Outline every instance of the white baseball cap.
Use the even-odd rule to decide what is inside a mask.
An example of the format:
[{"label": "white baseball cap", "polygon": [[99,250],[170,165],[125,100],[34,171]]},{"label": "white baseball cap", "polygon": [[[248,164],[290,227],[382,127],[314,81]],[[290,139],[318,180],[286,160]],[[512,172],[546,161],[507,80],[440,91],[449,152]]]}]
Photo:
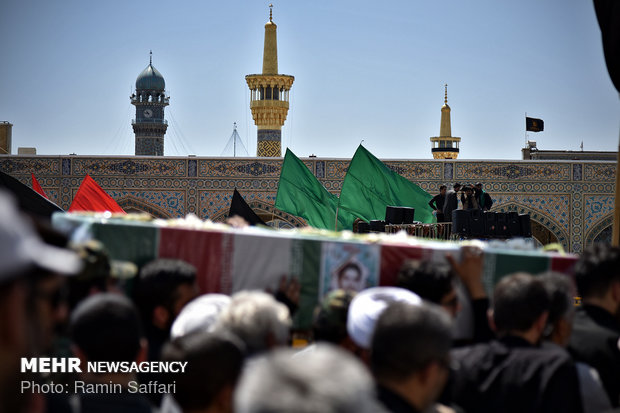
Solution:
[{"label": "white baseball cap", "polygon": [[60,248],[44,243],[38,235],[29,221],[20,215],[15,199],[8,193],[0,190],[0,282],[7,281],[18,277],[33,268],[38,268],[59,274],[72,275],[77,273],[82,267],[82,263],[77,254],[67,249]]}]

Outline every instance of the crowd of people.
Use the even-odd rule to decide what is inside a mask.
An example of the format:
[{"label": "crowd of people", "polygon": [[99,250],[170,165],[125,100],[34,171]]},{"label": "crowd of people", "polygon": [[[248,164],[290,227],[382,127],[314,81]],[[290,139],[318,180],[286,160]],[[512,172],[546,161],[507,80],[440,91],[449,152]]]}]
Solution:
[{"label": "crowd of people", "polygon": [[482,182],[478,182],[474,185],[470,184],[462,185],[459,183],[454,183],[452,189],[448,190],[446,185],[439,186],[439,194],[435,195],[428,203],[435,213],[437,218],[437,222],[452,222],[452,211],[458,209],[479,209],[483,211],[489,211],[493,205],[493,201],[489,193],[484,190]]},{"label": "crowd of people", "polygon": [[[323,412],[620,412],[620,249],[597,243],[582,253],[574,269],[574,280],[563,274],[511,274],[499,280],[490,297],[482,281],[483,257],[479,247],[462,247],[459,256],[446,256],[446,261],[407,261],[400,270],[395,287],[373,287],[357,292],[343,287],[324,296],[314,313],[310,342],[305,347],[292,347],[293,318],[299,302],[300,281],[283,279],[278,292],[241,291],[232,295],[200,294],[193,266],[177,259],[158,259],[136,269],[134,278],[118,269],[95,240],[78,245],[67,244],[67,239],[44,225],[35,226],[19,213],[13,200],[0,192],[0,413],[27,412],[233,412],[248,413]],[[82,362],[158,362],[183,364],[184,372],[86,371],[54,375],[22,372],[22,357],[76,357]],[[24,384],[63,383],[60,392],[24,391]],[[470,334],[456,338],[465,308],[469,312]],[[445,204],[456,196],[457,188],[447,194]],[[576,309],[573,297],[582,296],[582,305]]]}]

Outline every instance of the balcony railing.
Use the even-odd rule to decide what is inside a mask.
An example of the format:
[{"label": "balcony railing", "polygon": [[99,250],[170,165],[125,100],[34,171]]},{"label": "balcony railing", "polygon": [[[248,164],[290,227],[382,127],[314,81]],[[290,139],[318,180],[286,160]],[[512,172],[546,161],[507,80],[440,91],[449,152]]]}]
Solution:
[{"label": "balcony railing", "polygon": [[167,120],[163,119],[149,118],[150,119],[145,118],[140,120],[132,119],[132,125],[137,124],[161,124],[168,125],[168,124]]}]

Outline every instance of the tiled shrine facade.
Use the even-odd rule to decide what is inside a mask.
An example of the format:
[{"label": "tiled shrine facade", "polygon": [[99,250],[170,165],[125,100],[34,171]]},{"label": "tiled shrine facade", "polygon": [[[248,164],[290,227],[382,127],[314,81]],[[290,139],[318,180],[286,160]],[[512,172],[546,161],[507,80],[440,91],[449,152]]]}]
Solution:
[{"label": "tiled shrine facade", "polygon": [[[258,212],[271,215],[276,226],[286,227],[303,225],[304,221],[274,208],[282,158],[118,157],[84,156],[35,156],[16,155],[0,157],[0,169],[30,186],[32,172],[51,200],[67,210],[84,176],[89,173],[126,211],[143,211],[160,218],[182,217],[191,212],[201,218],[221,221],[226,218],[234,188],[238,189],[250,205]],[[494,200],[493,211],[516,211],[530,214],[535,237],[544,243],[555,242],[561,243],[566,251],[579,252],[586,246],[594,242],[610,240],[614,202],[615,162],[585,161],[394,160],[384,162],[391,168],[419,185],[430,193],[435,194],[441,184],[482,182]],[[342,159],[304,158],[304,162],[330,192],[339,193],[349,162]]]}]

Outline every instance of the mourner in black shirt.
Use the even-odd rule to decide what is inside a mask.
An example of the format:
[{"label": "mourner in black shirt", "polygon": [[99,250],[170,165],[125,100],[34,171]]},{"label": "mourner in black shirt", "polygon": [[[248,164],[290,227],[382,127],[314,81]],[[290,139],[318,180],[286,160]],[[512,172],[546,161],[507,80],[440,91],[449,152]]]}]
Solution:
[{"label": "mourner in black shirt", "polygon": [[515,412],[583,412],[576,368],[568,353],[560,347],[551,348],[541,347],[540,342],[547,320],[550,300],[542,282],[529,274],[520,273],[505,277],[496,286],[493,299],[492,317],[499,339],[453,351],[452,355],[458,366],[453,372],[450,385],[452,402],[467,412]]},{"label": "mourner in black shirt", "polygon": [[443,208],[445,201],[447,186],[442,184],[439,188],[440,192],[431,199],[428,204],[432,209],[436,211],[437,222],[446,222],[443,212]]}]

